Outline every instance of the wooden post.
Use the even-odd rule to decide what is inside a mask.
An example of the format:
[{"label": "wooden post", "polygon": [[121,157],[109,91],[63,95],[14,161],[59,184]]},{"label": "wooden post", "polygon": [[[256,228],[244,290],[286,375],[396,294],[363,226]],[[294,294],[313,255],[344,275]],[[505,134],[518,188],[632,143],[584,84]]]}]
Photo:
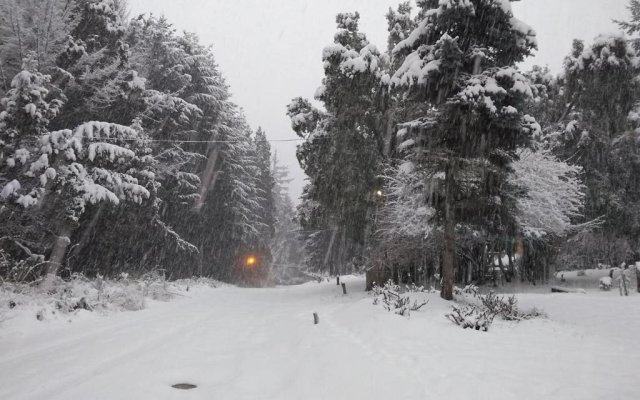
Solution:
[{"label": "wooden post", "polygon": [[337,276],[336,278],[337,286],[341,285],[340,284],[340,276]]},{"label": "wooden post", "polygon": [[315,325],[319,324],[319,317],[317,313],[313,313],[314,320],[314,324],[317,324]]},{"label": "wooden post", "polygon": [[346,295],[347,294],[346,285],[347,284],[343,283],[342,282],[341,287],[342,285],[343,295]]}]

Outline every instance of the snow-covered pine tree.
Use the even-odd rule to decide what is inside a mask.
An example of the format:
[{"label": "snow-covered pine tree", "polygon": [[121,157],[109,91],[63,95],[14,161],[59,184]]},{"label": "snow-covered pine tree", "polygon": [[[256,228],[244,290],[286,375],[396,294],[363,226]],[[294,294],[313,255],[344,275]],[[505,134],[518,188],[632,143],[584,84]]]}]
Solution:
[{"label": "snow-covered pine tree", "polygon": [[[265,142],[252,140],[251,132],[236,106],[229,102],[228,89],[216,65],[210,49],[200,44],[197,36],[190,34],[177,35],[165,19],[137,18],[128,25],[123,22],[123,0],[72,0],[67,2],[68,22],[58,33],[70,37],[60,54],[51,54],[47,59],[56,60],[57,68],[52,68],[52,85],[45,84],[48,78],[38,75],[34,65],[29,85],[20,86],[11,95],[24,97],[27,103],[13,102],[7,97],[3,135],[11,130],[11,124],[24,127],[28,134],[16,136],[22,142],[3,140],[3,165],[10,158],[21,166],[12,171],[4,167],[0,170],[7,206],[18,211],[14,216],[24,223],[27,215],[41,216],[48,229],[39,229],[32,223],[33,230],[54,238],[47,241],[36,235],[29,244],[39,245],[38,254],[50,253],[56,237],[70,237],[60,241],[60,257],[74,271],[112,275],[119,272],[143,272],[153,268],[164,268],[171,277],[188,276],[199,273],[233,279],[240,253],[259,250],[267,255],[273,215],[268,211],[272,189],[260,189],[261,170],[269,173],[270,154]],[[25,170],[34,176],[21,177],[21,189],[6,185]],[[43,120],[40,128],[21,116],[25,112]],[[0,46],[10,50],[17,37],[3,37]],[[41,104],[33,98],[38,91],[37,86],[46,86]],[[44,4],[25,2],[19,6],[39,7]],[[33,205],[26,212],[18,199]]]},{"label": "snow-covered pine tree", "polygon": [[[175,231],[199,249],[199,260],[194,262],[188,257],[172,257],[179,273],[191,272],[229,280],[237,278],[237,267],[243,252],[261,252],[267,260],[271,213],[262,210],[268,207],[267,190],[261,190],[258,183],[264,166],[268,172],[270,158],[268,144],[263,140],[252,140],[250,131],[237,107],[228,101],[229,93],[209,48],[201,45],[197,37],[191,34],[178,35],[164,18],[141,17],[133,20],[127,37],[132,49],[131,62],[145,79],[147,89],[143,96],[145,107],[139,118],[154,138],[160,140],[152,145],[158,166],[158,177],[160,181],[161,215]],[[211,226],[218,227],[212,232]]]},{"label": "snow-covered pine tree", "polygon": [[[32,58],[25,61],[25,69],[14,77],[11,82],[11,88],[0,102],[0,212],[3,222],[0,227],[1,247],[13,260],[11,264],[22,262],[42,262],[47,249],[45,243],[52,237],[47,234],[48,227],[44,217],[34,209],[26,210],[36,204],[43,191],[43,184],[39,181],[40,175],[45,183],[50,178],[55,177],[56,172],[48,167],[48,159],[40,154],[40,142],[47,131],[50,120],[57,115],[62,105],[62,100],[49,90],[48,85],[50,77],[39,73],[36,68],[36,61]],[[31,168],[35,165],[42,165],[45,169]],[[1,271],[5,275],[9,271]]]},{"label": "snow-covered pine tree", "polygon": [[300,267],[300,264],[303,260],[303,253],[299,236],[300,227],[295,221],[295,208],[288,191],[290,181],[288,168],[280,163],[277,152],[275,152],[272,158],[271,171],[274,181],[272,197],[274,202],[275,218],[274,234],[271,244],[271,252],[273,260],[273,270],[280,271],[288,267]]},{"label": "snow-covered pine tree", "polygon": [[[130,22],[127,37],[131,49],[130,64],[145,81],[145,90],[142,95],[143,108],[137,116],[155,142],[151,143],[156,164],[156,178],[160,184],[158,189],[159,213],[164,223],[180,240],[193,241],[200,235],[198,212],[195,206],[200,199],[202,165],[207,161],[207,145],[189,143],[194,140],[203,141],[215,139],[209,130],[203,109],[194,103],[193,96],[195,91],[192,87],[192,71],[202,54],[202,49],[197,42],[197,38],[180,36],[166,19],[140,16]],[[199,257],[191,246],[183,246],[177,240],[169,251],[156,261],[175,276],[191,276],[199,273]],[[223,85],[212,61],[208,67],[198,67],[197,74],[207,73],[211,76],[211,85]],[[217,101],[224,101],[228,95],[222,92]],[[210,93],[215,93],[215,88],[203,87]],[[214,119],[220,117],[220,112],[212,114]],[[208,107],[206,101],[200,104]]]},{"label": "snow-covered pine tree", "polygon": [[[34,69],[19,72],[13,80],[9,97],[1,100],[5,109],[1,114],[0,133],[3,138],[2,167],[2,199],[8,220],[15,218],[36,221],[41,230],[40,237],[34,243],[44,247],[44,252],[48,253],[48,272],[55,273],[63,261],[71,235],[79,226],[80,220],[89,206],[104,202],[116,205],[123,201],[141,203],[150,196],[147,183],[154,178],[150,170],[144,133],[140,130],[109,123],[90,122],[71,130],[47,132],[48,123],[61,109],[62,101],[57,99],[47,100],[48,90],[46,86],[49,77],[41,75]],[[19,228],[17,232],[7,232],[8,236],[19,237],[24,233]],[[7,229],[14,229],[16,224],[8,224]],[[24,243],[26,249],[30,243]]]},{"label": "snow-covered pine tree", "polygon": [[0,97],[10,89],[11,78],[22,70],[22,61],[32,52],[38,69],[43,73],[49,74],[55,66],[55,60],[63,47],[73,26],[70,20],[72,0],[49,0],[45,1],[31,0],[22,1],[8,0],[0,0]]},{"label": "snow-covered pine tree", "polygon": [[[128,46],[125,42],[125,26],[122,20],[122,1],[81,0],[72,2],[71,15],[73,26],[66,48],[58,57],[58,69],[55,75],[56,84],[63,89],[68,101],[61,113],[52,123],[53,128],[62,130],[70,126],[82,125],[89,121],[106,121],[124,126],[138,126],[144,132],[148,127],[136,120],[145,110],[144,96],[146,92],[146,80],[128,65]],[[161,202],[158,193],[159,185],[155,181],[146,186],[150,193],[148,208],[130,203],[116,209],[108,208],[103,204],[97,207],[89,207],[73,237],[74,245],[71,260],[73,269],[108,274],[123,267],[122,263],[131,263],[143,269],[156,267],[158,259],[150,260],[146,258],[149,253],[161,258],[163,252],[149,252],[150,241],[139,240],[122,240],[127,237],[168,238],[164,249],[174,247],[191,249],[159,216]],[[147,163],[158,165],[155,160],[148,158]]]},{"label": "snow-covered pine tree", "polygon": [[586,46],[580,41],[575,41],[572,52],[565,60],[564,71],[555,84],[558,88],[555,103],[562,105],[556,121],[546,130],[543,138],[547,146],[561,159],[569,159],[583,168],[586,188],[585,222],[602,218],[602,227],[592,232],[585,232],[573,239],[570,245],[564,246],[561,253],[562,260],[570,267],[579,267],[592,264],[598,261],[615,265],[633,255],[640,232],[638,185],[636,181],[638,156],[637,146],[633,144],[638,140],[634,128],[639,120],[635,109],[639,96],[639,86],[636,78],[640,72],[637,54],[623,34],[599,35],[590,46]]},{"label": "snow-covered pine tree", "polygon": [[93,120],[105,120],[122,124],[130,124],[141,105],[132,101],[137,98],[134,93],[140,93],[144,88],[144,81],[139,78],[137,72],[128,68],[129,47],[125,42],[126,27],[120,17],[122,4],[113,0],[74,0],[72,4],[71,21],[73,28],[68,37],[66,46],[57,59],[58,69],[53,76],[57,86],[62,88],[67,98],[64,109],[52,125],[54,129],[62,129]]},{"label": "snow-covered pine tree", "polygon": [[[241,268],[247,254],[254,254],[262,249],[263,240],[260,233],[269,230],[261,215],[264,203],[258,188],[259,169],[257,165],[257,156],[250,130],[241,112],[235,108],[228,116],[229,120],[225,123],[226,127],[218,132],[217,139],[222,142],[216,144],[217,157],[220,164],[216,166],[214,184],[207,189],[206,199],[201,206],[199,215],[201,228],[207,232],[197,239],[202,253],[203,274],[233,281],[240,278]],[[211,232],[211,226],[219,227]]]},{"label": "snow-covered pine tree", "polygon": [[[325,77],[322,85],[316,93],[316,98],[324,104],[326,112],[321,112],[313,108],[307,100],[295,99],[288,108],[288,114],[292,120],[292,125],[297,134],[307,140],[298,148],[298,156],[301,165],[310,178],[310,183],[305,190],[302,209],[307,209],[302,220],[308,234],[307,241],[313,268],[341,273],[354,261],[359,264],[371,232],[372,213],[377,182],[377,174],[384,147],[382,114],[375,112],[382,66],[379,52],[358,29],[359,13],[344,13],[337,16],[336,20],[338,27],[334,43],[323,50]],[[308,212],[315,209],[313,218]]]},{"label": "snow-covered pine tree", "polygon": [[[259,126],[254,135],[253,144],[256,153],[257,181],[257,188],[260,210],[259,214],[264,225],[260,233],[259,251],[268,255],[270,246],[275,230],[275,200],[273,196],[275,185],[275,181],[271,169],[271,146],[263,129]],[[267,258],[271,261],[271,255]]]},{"label": "snow-covered pine tree", "polygon": [[443,227],[443,249],[441,266],[443,285],[441,296],[448,300],[452,299],[456,259],[456,227],[459,223],[482,224],[492,235],[507,234],[514,228],[513,214],[516,207],[505,192],[510,163],[517,158],[516,149],[527,144],[533,134],[539,133],[540,128],[533,118],[523,113],[525,99],[533,95],[529,82],[514,66],[536,48],[535,31],[514,17],[509,0],[459,0],[446,1],[426,0],[419,3],[423,18],[414,31],[394,48],[394,52],[407,54],[403,63],[390,80],[394,88],[406,91],[411,101],[424,105],[405,126],[407,135],[399,147],[409,151],[416,164],[431,171],[430,185],[433,193],[429,202],[436,208]]},{"label": "snow-covered pine tree", "polygon": [[631,19],[628,21],[616,21],[620,27],[622,29],[628,34],[636,50],[640,50],[640,38],[637,37],[640,32],[640,0],[629,0],[628,9],[631,15]]},{"label": "snow-covered pine tree", "polygon": [[[396,12],[390,7],[386,17],[388,25],[387,29],[389,33],[388,40],[388,54],[391,55],[396,45],[407,38],[415,28],[415,22],[411,15],[412,6],[408,0],[399,4]],[[398,67],[399,65],[394,66]]]}]

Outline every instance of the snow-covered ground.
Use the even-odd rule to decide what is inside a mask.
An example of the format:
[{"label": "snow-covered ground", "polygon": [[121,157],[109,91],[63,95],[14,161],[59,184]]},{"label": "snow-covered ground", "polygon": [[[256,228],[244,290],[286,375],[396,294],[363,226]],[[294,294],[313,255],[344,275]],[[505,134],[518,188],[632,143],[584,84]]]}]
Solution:
[{"label": "snow-covered ground", "polygon": [[[10,317],[0,323],[0,399],[158,399],[388,399],[636,399],[640,372],[640,353],[637,346],[640,330],[640,294],[622,298],[615,291],[604,293],[589,290],[587,294],[550,294],[532,293],[520,295],[521,308],[541,307],[550,317],[515,323],[496,320],[488,333],[460,329],[443,317],[450,307],[435,294],[429,294],[430,304],[408,318],[389,313],[363,292],[363,278],[346,278],[349,294],[345,297],[335,282],[309,283],[300,286],[258,289],[197,287],[167,303],[149,301],[143,311],[110,313],[106,315],[80,310],[77,315],[45,319]],[[186,391],[170,388],[175,383],[194,383],[198,388]],[[312,312],[320,314],[320,324],[314,326]]]}]

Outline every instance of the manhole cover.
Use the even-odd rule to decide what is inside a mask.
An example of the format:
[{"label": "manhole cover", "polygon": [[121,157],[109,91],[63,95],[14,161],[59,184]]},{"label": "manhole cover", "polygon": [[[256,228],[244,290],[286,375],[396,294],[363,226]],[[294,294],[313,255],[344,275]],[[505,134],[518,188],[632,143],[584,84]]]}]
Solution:
[{"label": "manhole cover", "polygon": [[176,389],[187,390],[195,389],[197,386],[193,384],[185,383],[178,383],[180,384],[175,384],[171,386]]}]

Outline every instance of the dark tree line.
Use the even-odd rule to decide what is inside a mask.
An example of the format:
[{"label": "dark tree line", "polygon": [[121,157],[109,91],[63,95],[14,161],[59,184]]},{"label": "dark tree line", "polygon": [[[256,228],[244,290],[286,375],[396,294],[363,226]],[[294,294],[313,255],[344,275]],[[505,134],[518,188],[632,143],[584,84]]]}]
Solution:
[{"label": "dark tree line", "polygon": [[[497,277],[535,282],[548,280],[554,268],[583,268],[629,260],[639,256],[637,145],[638,56],[636,42],[622,35],[600,36],[589,47],[577,41],[558,78],[539,66],[526,73],[516,66],[539,47],[534,30],[515,16],[508,0],[474,0],[462,2],[418,1],[416,13],[408,1],[387,14],[389,37],[385,53],[377,50],[358,29],[359,13],[338,14],[335,42],[323,50],[325,77],[315,96],[325,107],[318,110],[307,99],[295,98],[287,110],[294,130],[306,141],[297,150],[300,163],[310,179],[299,208],[310,268],[335,273],[371,266],[404,270],[415,277],[440,277],[443,297],[451,299],[454,282],[483,282]],[[638,1],[631,1],[632,22],[620,24],[631,35],[638,33]]]},{"label": "dark tree line", "polygon": [[271,162],[271,150],[263,130],[251,131],[240,109],[229,100],[229,90],[209,48],[201,44],[194,34],[178,33],[165,18],[141,16],[126,22],[126,3],[114,0],[57,0],[16,2],[9,0],[0,2],[0,191],[0,266],[0,277],[12,279],[33,279],[47,272],[115,275],[122,272],[141,273],[160,268],[173,278],[201,275],[236,281],[240,268],[247,254],[257,256],[265,267],[270,265],[278,227],[286,222],[277,210],[287,197],[277,189]]}]

